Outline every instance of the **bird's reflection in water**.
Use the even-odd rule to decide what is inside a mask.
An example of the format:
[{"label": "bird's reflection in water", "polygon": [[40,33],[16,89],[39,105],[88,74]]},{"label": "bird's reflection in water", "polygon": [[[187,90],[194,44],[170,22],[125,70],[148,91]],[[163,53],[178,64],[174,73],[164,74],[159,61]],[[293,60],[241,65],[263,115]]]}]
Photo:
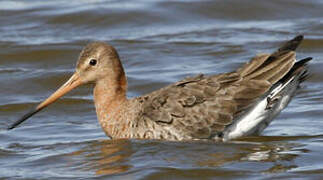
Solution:
[{"label": "bird's reflection in water", "polygon": [[[244,138],[238,141],[234,141],[223,144],[214,150],[216,151],[208,154],[209,158],[207,159],[203,159],[197,162],[199,166],[217,167],[224,166],[228,164],[233,165],[235,163],[240,164],[244,162],[252,162],[252,167],[259,163],[259,169],[256,167],[250,169],[257,171],[261,171],[264,173],[275,173],[284,172],[294,168],[298,167],[294,160],[298,157],[300,153],[306,153],[307,149],[304,148],[302,144],[296,143],[291,143],[290,140],[302,138],[303,137],[268,137],[261,136],[257,137],[252,137]],[[242,169],[250,170],[247,163]],[[265,162],[268,166],[263,166]]]},{"label": "bird's reflection in water", "polygon": [[[228,166],[233,167],[237,166],[240,170],[261,172],[266,173],[277,173],[287,171],[297,167],[295,160],[301,153],[307,153],[302,144],[297,143],[298,137],[294,139],[279,137],[252,137],[236,141],[226,142],[226,143],[207,141],[175,142],[147,140],[109,140],[90,142],[81,150],[69,154],[73,161],[73,166],[80,170],[88,172],[93,172],[98,175],[102,175],[119,174],[125,172],[134,171],[147,168],[150,169],[156,167],[158,172],[161,169],[172,172],[175,169],[189,169],[193,171],[205,167],[218,170]],[[222,174],[230,172],[220,170]]]},{"label": "bird's reflection in water", "polygon": [[78,166],[73,166],[78,168],[79,170],[86,171],[94,172],[98,175],[104,175],[115,174],[125,172],[132,167],[130,164],[127,164],[127,158],[133,154],[131,146],[131,142],[128,140],[105,140],[99,141],[92,142],[87,146],[80,150],[69,154],[74,160],[79,159],[73,162],[81,163]]}]

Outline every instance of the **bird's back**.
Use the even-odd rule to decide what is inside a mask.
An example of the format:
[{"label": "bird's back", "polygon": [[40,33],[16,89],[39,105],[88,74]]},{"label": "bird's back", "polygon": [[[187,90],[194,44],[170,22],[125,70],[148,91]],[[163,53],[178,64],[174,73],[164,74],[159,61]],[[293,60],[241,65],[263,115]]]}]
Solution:
[{"label": "bird's back", "polygon": [[[302,78],[301,71],[296,73],[294,66],[295,62],[295,53],[294,51],[301,41],[303,36],[299,36],[288,42],[277,51],[271,54],[265,54],[254,57],[250,62],[233,72],[209,76],[199,75],[194,77],[188,78],[146,95],[133,99],[138,105],[139,110],[135,120],[138,128],[138,138],[147,138],[177,140],[194,139],[220,139],[224,138],[229,139],[251,134],[256,132],[260,132],[260,124],[267,121],[266,126],[283,108],[273,110],[269,104],[274,104],[274,101],[270,101],[269,96],[274,90],[281,92],[287,89],[282,88],[276,89],[277,84],[287,86],[291,82],[291,78],[297,77],[293,84],[293,88],[286,93],[290,92],[292,96]],[[254,109],[260,108],[261,110],[252,116],[248,116],[247,124],[241,124],[241,119]],[[231,132],[238,132],[237,128],[242,128],[241,132],[232,135]],[[244,129],[242,127],[247,125],[252,126]],[[265,107],[260,107],[261,103],[265,103]],[[252,119],[261,116],[257,121]],[[237,127],[237,122],[242,125]],[[284,107],[289,104],[285,102]],[[272,110],[272,114],[268,113]]]}]

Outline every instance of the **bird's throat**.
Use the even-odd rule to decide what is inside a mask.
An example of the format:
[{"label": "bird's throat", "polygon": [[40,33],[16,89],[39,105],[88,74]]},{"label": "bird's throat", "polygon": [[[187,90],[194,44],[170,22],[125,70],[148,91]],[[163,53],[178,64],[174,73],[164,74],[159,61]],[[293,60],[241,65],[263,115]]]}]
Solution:
[{"label": "bird's throat", "polygon": [[[121,113],[120,111],[123,109],[123,106],[127,100],[126,95],[126,87],[122,87],[125,86],[123,81],[121,85],[120,82],[115,81],[107,79],[108,80],[101,79],[100,81],[96,83],[94,90],[94,101],[96,109],[97,116],[101,126],[106,130],[111,131],[113,131],[113,126],[115,126],[120,123]],[[111,136],[114,132],[106,132],[107,135]]]}]

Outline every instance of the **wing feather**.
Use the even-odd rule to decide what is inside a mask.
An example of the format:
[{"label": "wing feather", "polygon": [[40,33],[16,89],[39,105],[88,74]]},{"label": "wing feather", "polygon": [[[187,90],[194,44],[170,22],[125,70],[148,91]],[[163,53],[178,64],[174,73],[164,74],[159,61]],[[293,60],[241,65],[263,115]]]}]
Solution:
[{"label": "wing feather", "polygon": [[288,42],[278,50],[272,54],[263,54],[252,58],[250,62],[233,72],[220,74],[212,76],[208,76],[200,75],[185,79],[160,90],[147,95],[147,99],[143,105],[143,117],[162,126],[166,125],[173,128],[177,134],[181,134],[186,137],[199,138],[210,138],[222,133],[228,125],[232,124],[238,115],[244,110],[253,105],[256,100],[264,95],[271,87],[288,73],[295,63],[295,53],[294,51],[301,41],[303,37],[298,37]]}]

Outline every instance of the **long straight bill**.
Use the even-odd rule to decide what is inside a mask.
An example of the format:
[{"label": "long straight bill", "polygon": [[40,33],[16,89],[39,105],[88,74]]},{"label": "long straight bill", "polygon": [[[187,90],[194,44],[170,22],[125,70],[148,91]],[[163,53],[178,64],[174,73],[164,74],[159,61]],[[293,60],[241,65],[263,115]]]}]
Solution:
[{"label": "long straight bill", "polygon": [[27,113],[11,125],[8,127],[8,131],[9,130],[13,129],[26,120],[44,108],[51,104],[64,95],[73,89],[82,84],[82,83],[78,74],[74,73],[70,79],[55,92],[48,98],[33,109]]}]

